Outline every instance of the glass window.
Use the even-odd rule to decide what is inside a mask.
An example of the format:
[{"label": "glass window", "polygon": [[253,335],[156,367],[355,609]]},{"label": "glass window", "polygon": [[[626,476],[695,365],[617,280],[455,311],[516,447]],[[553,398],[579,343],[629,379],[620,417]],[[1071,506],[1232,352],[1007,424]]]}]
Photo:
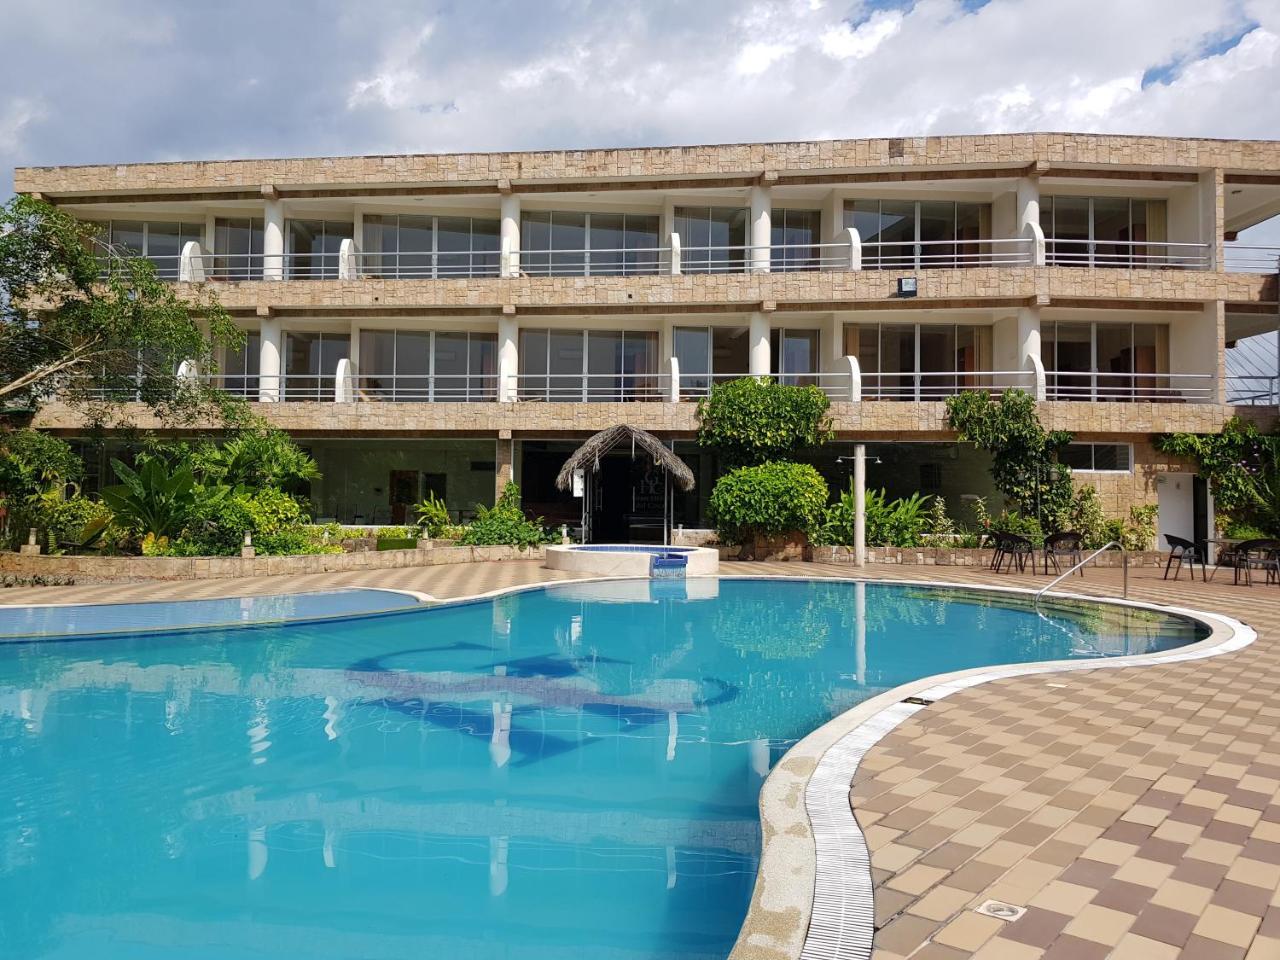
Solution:
[{"label": "glass window", "polygon": [[1168,324],[1079,323],[1046,321],[1042,326],[1042,354],[1051,399],[1159,399],[1170,391],[1168,339]]},{"label": "glass window", "polygon": [[285,352],[284,399],[296,401],[319,400],[333,400],[337,362],[349,357],[350,335],[291,331],[286,334]]},{"label": "glass window", "polygon": [[748,212],[745,208],[731,207],[677,207],[675,211],[676,232],[681,239],[682,271],[688,273],[739,272],[745,258]]},{"label": "glass window", "polygon": [[771,213],[771,269],[776,271],[820,269],[822,262],[822,251],[817,245],[821,243],[820,223],[822,218],[819,210],[774,209]]},{"label": "glass window", "polygon": [[807,385],[816,382],[812,376],[794,376],[798,374],[814,374],[818,372],[817,368],[819,355],[819,330],[805,330],[774,329],[770,335],[774,372],[780,382],[790,385]]},{"label": "glass window", "polygon": [[1041,225],[1046,237],[1046,252],[1051,262],[1061,265],[1130,266],[1170,263],[1167,241],[1167,201],[1163,199],[1141,199],[1109,197],[1059,197],[1041,198]]},{"label": "glass window", "polygon": [[288,276],[292,279],[332,279],[338,276],[338,255],[343,239],[353,239],[354,223],[335,221],[305,220],[289,220],[287,226]]},{"label": "glass window", "polygon": [[360,335],[359,383],[362,396],[368,399],[394,400],[396,395],[395,331],[362,329]]},{"label": "glass window", "polygon": [[210,279],[240,280],[261,278],[264,229],[264,220],[259,218],[216,218],[212,269],[206,273]]},{"label": "glass window", "polygon": [[950,201],[932,201],[853,199],[845,202],[844,226],[857,229],[863,246],[862,256],[865,269],[910,269],[918,267],[953,267],[985,262],[990,258],[990,238],[991,205],[983,203],[962,203]]},{"label": "glass window", "polygon": [[711,369],[711,348],[710,327],[675,327],[673,331],[673,346],[674,354],[677,359],[682,395],[702,396],[709,390]]},{"label": "glass window", "polygon": [[203,244],[204,224],[162,221],[112,221],[107,224],[107,241],[120,255],[142,257],[151,261],[155,267],[156,275],[164,279],[177,279],[180,275],[180,258],[186,242],[193,241]]},{"label": "glass window", "polygon": [[245,344],[239,350],[228,350],[225,355],[222,373],[222,388],[233,395],[257,399],[259,391],[259,377],[261,353],[261,338],[259,330],[246,332]]},{"label": "glass window", "polygon": [[988,325],[954,324],[861,324],[845,324],[843,332],[845,353],[857,358],[863,378],[863,396],[868,399],[896,399],[925,400],[952,395],[963,389],[979,389],[991,386],[992,328]]},{"label": "glass window", "polygon": [[523,214],[521,242],[521,270],[527,274],[561,276],[584,275],[612,276],[656,273],[658,268],[658,239],[659,217],[651,215],[533,211]]},{"label": "glass window", "polygon": [[1060,461],[1076,472],[1130,472],[1132,467],[1132,447],[1128,444],[1072,442],[1068,444],[1059,454]]}]

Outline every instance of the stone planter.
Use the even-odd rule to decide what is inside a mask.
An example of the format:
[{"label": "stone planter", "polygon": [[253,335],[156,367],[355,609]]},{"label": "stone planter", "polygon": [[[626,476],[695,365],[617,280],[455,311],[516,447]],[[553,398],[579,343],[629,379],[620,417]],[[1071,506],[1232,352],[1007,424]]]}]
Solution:
[{"label": "stone planter", "polygon": [[752,540],[742,545],[738,558],[745,560],[784,561],[799,561],[807,559],[811,553],[807,535],[798,531],[773,536],[757,536]]}]

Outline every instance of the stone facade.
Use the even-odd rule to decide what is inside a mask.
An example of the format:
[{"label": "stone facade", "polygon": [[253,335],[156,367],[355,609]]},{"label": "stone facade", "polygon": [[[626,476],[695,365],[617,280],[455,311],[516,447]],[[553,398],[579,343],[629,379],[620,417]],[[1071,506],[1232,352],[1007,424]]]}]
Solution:
[{"label": "stone facade", "polygon": [[769,171],[780,179],[852,171],[940,168],[968,169],[1025,167],[1042,175],[1105,166],[1273,172],[1280,168],[1280,145],[1274,142],[1063,133],[1032,133],[614,149],[211,161],[19,168],[15,172],[16,191],[48,193],[257,191],[265,184],[279,189],[378,185],[484,185],[494,190],[546,180],[575,181],[755,177]]}]

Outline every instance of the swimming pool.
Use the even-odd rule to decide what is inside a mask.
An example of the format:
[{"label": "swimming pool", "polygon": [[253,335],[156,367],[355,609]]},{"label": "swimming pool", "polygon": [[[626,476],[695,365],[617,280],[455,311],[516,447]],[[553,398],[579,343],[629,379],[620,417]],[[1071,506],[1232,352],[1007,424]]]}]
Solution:
[{"label": "swimming pool", "polygon": [[[0,643],[0,945],[26,958],[422,958],[723,958],[732,946],[751,893],[759,847],[756,799],[762,780],[791,743],[830,717],[892,686],[928,674],[990,664],[1151,652],[1191,643],[1207,632],[1194,622],[1140,609],[1050,604],[1041,618],[1021,598],[897,585],[797,580],[693,580],[687,582],[568,584],[373,617],[37,644]],[[864,591],[865,616],[857,618],[856,590]]]}]

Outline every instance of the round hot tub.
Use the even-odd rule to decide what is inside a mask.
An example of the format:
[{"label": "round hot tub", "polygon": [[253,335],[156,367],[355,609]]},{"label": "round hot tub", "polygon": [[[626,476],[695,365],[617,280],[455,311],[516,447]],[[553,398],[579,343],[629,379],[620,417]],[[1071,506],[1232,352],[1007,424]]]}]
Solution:
[{"label": "round hot tub", "polygon": [[546,547],[546,564],[547,568],[589,575],[607,576],[649,577],[659,569],[678,569],[683,560],[683,576],[709,576],[718,574],[719,554],[716,549],[701,547],[619,544],[591,544],[587,545],[559,545]]}]

